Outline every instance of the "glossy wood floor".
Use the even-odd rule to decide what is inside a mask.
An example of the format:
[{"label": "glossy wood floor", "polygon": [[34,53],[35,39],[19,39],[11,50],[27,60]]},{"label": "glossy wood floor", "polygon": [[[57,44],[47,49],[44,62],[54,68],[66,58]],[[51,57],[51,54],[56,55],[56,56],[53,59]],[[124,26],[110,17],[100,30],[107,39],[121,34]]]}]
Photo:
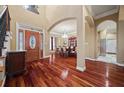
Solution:
[{"label": "glossy wood floor", "polygon": [[102,62],[98,62],[87,60],[86,61],[86,67],[87,67],[86,71],[82,72],[79,71],[75,69],[76,65],[76,58],[71,57],[65,58],[64,58],[57,56],[55,57],[54,55],[47,59],[35,62],[31,62],[27,64],[27,72],[22,75],[14,76],[16,77],[7,78],[5,86],[8,87],[31,87],[29,86],[38,87],[56,87],[54,86],[61,87],[66,87],[64,86],[72,87],[76,87],[83,86],[88,87],[99,86],[97,87],[106,86],[114,86],[118,87],[120,86],[124,86],[124,67],[116,66],[118,65],[109,64]]}]

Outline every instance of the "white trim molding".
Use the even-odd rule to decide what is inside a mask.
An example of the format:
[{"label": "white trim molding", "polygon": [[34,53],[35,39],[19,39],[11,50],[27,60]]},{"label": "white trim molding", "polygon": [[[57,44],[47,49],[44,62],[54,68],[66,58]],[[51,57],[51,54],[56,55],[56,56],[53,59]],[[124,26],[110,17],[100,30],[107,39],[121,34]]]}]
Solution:
[{"label": "white trim molding", "polygon": [[96,61],[96,59],[87,57],[84,59],[93,60],[91,61]]},{"label": "white trim molding", "polygon": [[44,36],[44,33],[42,29],[38,27],[36,27],[29,25],[16,22],[16,48],[18,51],[18,30],[21,29],[32,31],[36,32],[43,33]]},{"label": "white trim molding", "polygon": [[[86,59],[94,61],[100,61],[105,63],[109,63],[107,62],[96,59],[90,58],[86,57],[88,58],[84,58]],[[111,62],[111,64],[114,64],[119,66],[123,66],[124,68],[124,64],[117,62]]]},{"label": "white trim molding", "polygon": [[29,29],[33,31],[42,32],[44,30],[42,28],[34,26],[28,24],[20,23],[16,22],[16,25],[17,23],[19,27],[25,29],[29,30],[27,29]]},{"label": "white trim molding", "polygon": [[[42,32],[43,36],[43,59],[45,56],[45,45],[44,47],[45,43],[45,33],[43,29],[39,27],[37,27],[30,25],[16,22],[16,50],[18,50],[18,35],[19,29],[29,30],[30,31],[39,32],[41,34]],[[24,42],[24,47],[25,45],[25,40]],[[25,39],[25,35],[24,33],[24,37]],[[25,49],[24,48],[24,50],[25,50]]]},{"label": "white trim molding", "polygon": [[118,63],[114,63],[119,66],[123,66],[124,68],[124,64],[119,63],[117,62]]},{"label": "white trim molding", "polygon": [[41,59],[49,58],[51,56],[49,55],[47,56],[45,56],[42,58]]},{"label": "white trim molding", "polygon": [[76,66],[76,69],[82,72],[86,70],[86,67],[78,66]]}]

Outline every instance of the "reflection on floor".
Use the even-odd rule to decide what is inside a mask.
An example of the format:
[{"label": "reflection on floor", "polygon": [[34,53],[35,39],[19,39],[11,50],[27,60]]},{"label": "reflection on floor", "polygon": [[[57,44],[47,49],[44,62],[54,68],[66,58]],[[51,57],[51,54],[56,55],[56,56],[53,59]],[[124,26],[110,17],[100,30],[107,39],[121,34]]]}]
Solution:
[{"label": "reflection on floor", "polygon": [[7,77],[5,86],[10,87],[26,87],[24,86],[31,87],[29,86],[38,87],[42,87],[40,86],[46,87],[44,86],[53,87],[57,86],[59,87],[63,87],[65,86],[70,87],[87,86],[124,86],[124,67],[121,67],[113,64],[101,62],[86,60],[86,71],[83,72],[76,70],[76,58],[71,57],[63,58],[65,57],[56,56],[52,55],[49,59],[45,59],[38,61],[32,62],[28,62],[27,65],[27,70],[24,74],[15,76],[10,78]]},{"label": "reflection on floor", "polygon": [[99,61],[101,61],[109,63],[116,63],[117,62],[116,59],[116,55],[114,54],[106,54],[106,56],[100,56],[96,59]]}]

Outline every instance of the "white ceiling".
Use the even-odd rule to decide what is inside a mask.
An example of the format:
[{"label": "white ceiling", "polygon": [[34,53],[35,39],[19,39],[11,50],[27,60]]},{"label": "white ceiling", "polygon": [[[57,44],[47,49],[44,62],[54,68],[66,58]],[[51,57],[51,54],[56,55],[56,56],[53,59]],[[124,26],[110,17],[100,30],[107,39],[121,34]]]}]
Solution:
[{"label": "white ceiling", "polygon": [[87,7],[89,11],[94,18],[98,18],[112,14],[118,12],[119,8],[119,6],[117,5],[88,5]]},{"label": "white ceiling", "polygon": [[62,35],[65,33],[67,34],[76,33],[77,29],[77,24],[76,20],[66,20],[68,21],[64,21],[56,25],[56,26],[49,32],[53,34],[54,33]]}]

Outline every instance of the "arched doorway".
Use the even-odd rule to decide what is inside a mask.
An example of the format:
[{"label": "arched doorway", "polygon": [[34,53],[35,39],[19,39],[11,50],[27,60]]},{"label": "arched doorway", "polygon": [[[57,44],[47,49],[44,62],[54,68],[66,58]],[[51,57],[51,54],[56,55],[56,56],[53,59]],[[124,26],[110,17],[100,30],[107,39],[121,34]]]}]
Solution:
[{"label": "arched doorway", "polygon": [[50,51],[55,52],[56,50],[57,49],[61,47],[67,47],[71,46],[76,47],[77,45],[77,38],[76,40],[77,34],[77,20],[74,18],[71,18],[67,19],[65,21],[65,19],[56,23],[56,24],[53,25],[55,26],[51,26],[53,27],[49,30],[50,32],[50,43],[49,41],[50,46],[49,47]]},{"label": "arched doorway", "polygon": [[[68,22],[71,21],[75,21],[73,22],[69,22],[73,24],[73,23],[77,24],[73,26],[74,25],[71,25],[71,29],[74,28],[75,28],[76,33],[74,34],[76,34],[76,38],[71,38],[72,45],[74,45],[74,46],[77,45],[74,50],[76,51],[76,53],[74,52],[71,53],[75,54],[74,53],[76,54],[76,58],[74,58],[76,65],[76,69],[82,71],[84,71],[86,69],[85,64],[85,57],[84,59],[85,55],[84,57],[85,52],[83,52],[85,47],[84,45],[85,41],[85,31],[84,22],[86,22],[82,20],[82,16],[83,16],[83,20],[84,19],[84,15],[78,17],[68,17],[57,21],[52,25],[49,27],[48,32],[50,35],[50,32],[55,32],[51,30],[55,28],[53,27],[57,27],[57,26],[62,23],[65,24],[68,20]],[[66,25],[61,28],[65,28],[65,26],[68,28],[67,26],[69,25]],[[68,33],[69,29],[67,29],[67,31]],[[64,35],[63,33],[63,37],[66,37]],[[75,45],[74,43],[76,41],[77,41]],[[55,51],[50,52],[52,53]],[[51,57],[49,58],[52,58],[52,54]],[[70,35],[66,36],[69,37],[69,36]],[[70,43],[66,44],[69,45],[69,44]],[[59,31],[61,32],[60,29]],[[73,29],[72,31],[74,31]]]},{"label": "arched doorway", "polygon": [[108,20],[101,22],[97,27],[97,48],[98,46],[97,55],[98,58],[97,59],[101,61],[112,63],[116,63],[116,59],[117,45],[117,25],[115,21],[109,20]]}]

